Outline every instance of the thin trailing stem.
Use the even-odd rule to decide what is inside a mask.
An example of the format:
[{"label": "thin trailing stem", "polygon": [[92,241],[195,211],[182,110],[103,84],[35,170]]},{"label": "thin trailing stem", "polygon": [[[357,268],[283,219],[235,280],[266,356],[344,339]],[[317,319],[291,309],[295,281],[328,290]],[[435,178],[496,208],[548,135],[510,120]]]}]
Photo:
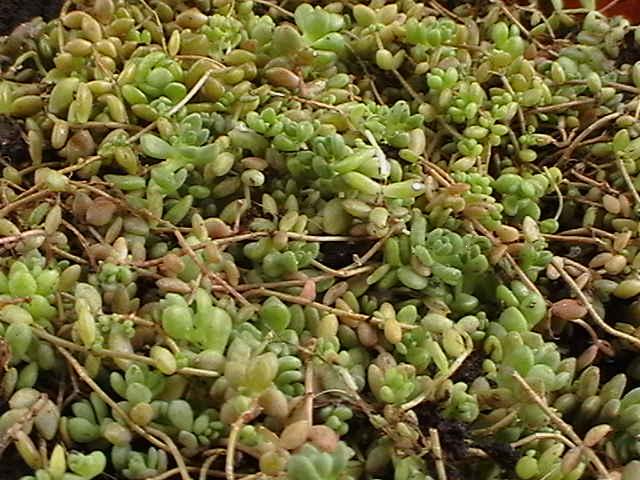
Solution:
[{"label": "thin trailing stem", "polygon": [[41,199],[51,195],[52,193],[46,190],[39,190],[35,189],[37,190],[33,192],[26,191],[25,193],[29,192],[30,194],[18,199],[12,202],[0,209],[0,218],[6,218],[7,215],[15,210],[20,208],[30,203]]},{"label": "thin trailing stem", "polygon": [[236,445],[238,440],[238,436],[242,426],[254,419],[263,409],[255,403],[246,411],[232,424],[229,435],[226,454],[225,473],[227,480],[234,480],[234,461]]},{"label": "thin trailing stem", "polygon": [[[124,352],[107,349],[102,349],[90,350],[83,346],[56,336],[38,328],[32,328],[33,334],[39,338],[59,348],[74,351],[106,358],[128,360],[155,367],[157,362],[149,357],[128,352]],[[177,374],[207,378],[215,378],[219,376],[218,372],[190,367],[183,367],[176,370]]]},{"label": "thin trailing stem", "polygon": [[527,110],[527,113],[532,113],[536,114],[543,113],[550,113],[564,110],[572,108],[591,104],[595,103],[595,99],[589,98],[583,99],[570,101],[557,104],[547,105],[539,107],[534,108]]},{"label": "thin trailing stem", "polygon": [[182,249],[186,251],[189,256],[200,269],[202,273],[214,283],[218,284],[221,286],[230,294],[244,305],[249,305],[249,303],[243,295],[221,277],[208,269],[204,263],[197,255],[186,241],[182,233],[177,230],[173,233]]},{"label": "thin trailing stem", "polygon": [[0,458],[1,458],[5,450],[14,439],[18,432],[22,431],[25,426],[33,420],[33,419],[47,404],[48,397],[44,394],[40,394],[36,401],[21,418],[20,418],[9,428],[4,432],[0,438]]},{"label": "thin trailing stem", "polygon": [[[365,322],[370,321],[375,324],[379,324],[381,320],[366,315],[339,309],[317,302],[304,298],[264,288],[258,288],[245,293],[246,297],[255,296],[274,296],[290,303],[312,306],[320,310],[335,314],[338,318],[358,322]],[[408,327],[414,327],[409,325]]]},{"label": "thin trailing stem", "polygon": [[[155,446],[171,453],[169,446],[154,436],[150,434],[141,427],[131,420],[127,413],[90,377],[84,368],[75,358],[69,351],[62,347],[57,347],[58,350],[67,361],[81,380],[89,386],[119,417],[123,419],[132,430]],[[190,480],[188,476],[183,480]]]},{"label": "thin trailing stem", "polygon": [[[164,32],[164,28],[162,23],[159,17],[157,12],[148,4],[146,0],[139,0],[141,4],[145,7],[145,9],[149,11],[160,31],[160,32]],[[168,52],[167,47],[166,40],[164,34],[159,37],[161,37],[161,44],[163,51]]]},{"label": "thin trailing stem", "polygon": [[533,36],[532,35],[513,14],[501,0],[496,0],[500,5],[501,10],[521,31],[526,37],[540,49],[546,52],[554,57],[558,57],[560,55],[549,47],[544,45]]},{"label": "thin trailing stem", "polygon": [[[184,98],[170,109],[165,115],[168,119],[188,104],[204,85],[215,69],[213,68],[207,70],[193,86]],[[154,129],[157,123],[154,121],[138,132],[127,140],[127,144],[133,144],[144,134]]]},{"label": "thin trailing stem", "polygon": [[526,381],[518,372],[514,371],[512,374],[514,379],[516,380],[531,399],[536,403],[567,438],[577,446],[583,447],[587,452],[591,462],[600,475],[602,479],[612,479],[611,474],[596,454],[589,448],[584,446],[581,438],[575,432],[572,427],[568,424],[554,411],[546,403],[531,387]]},{"label": "thin trailing stem", "polygon": [[275,3],[265,0],[255,0],[255,4],[256,3],[270,7],[288,17],[293,18],[294,14],[288,10],[282,7]]},{"label": "thin trailing stem", "polygon": [[580,142],[587,138],[593,132],[613,121],[622,115],[621,113],[615,112],[603,117],[597,120],[579,133],[568,147],[564,151],[560,160],[560,163],[564,163],[569,159]]},{"label": "thin trailing stem", "polygon": [[488,427],[472,430],[472,434],[475,436],[489,436],[494,434],[502,429],[507,427],[512,424],[518,415],[516,411],[511,411],[501,419],[492,425]]},{"label": "thin trailing stem", "polygon": [[431,448],[433,455],[436,468],[437,475],[439,480],[447,480],[447,476],[445,468],[444,458],[439,436],[438,430],[434,428],[429,428],[429,435],[431,443]]},{"label": "thin trailing stem", "polygon": [[473,342],[470,336],[467,332],[462,332],[465,343],[465,350],[462,355],[458,356],[445,372],[436,375],[434,385],[424,391],[413,399],[401,405],[401,410],[408,411],[414,408],[426,400],[431,399],[436,391],[459,369],[471,353],[473,350]]},{"label": "thin trailing stem", "polygon": [[37,229],[33,229],[35,230],[30,230],[22,232],[21,233],[0,238],[0,245],[4,245],[18,242],[30,237],[39,236],[43,236],[47,233],[43,230]]},{"label": "thin trailing stem", "polygon": [[625,165],[623,160],[620,155],[616,155],[616,163],[623,177],[626,184],[632,195],[637,207],[640,207],[640,196],[628,171]]},{"label": "thin trailing stem", "polygon": [[209,454],[203,463],[201,468],[199,472],[199,480],[205,480],[206,478],[212,463],[216,461],[220,456],[225,454],[225,449],[215,449],[206,453]]},{"label": "thin trailing stem", "polygon": [[304,418],[308,423],[310,428],[313,424],[313,413],[315,393],[313,358],[308,354],[305,362],[304,401]]},{"label": "thin trailing stem", "polygon": [[549,439],[558,441],[564,444],[569,448],[573,448],[576,446],[573,442],[563,435],[555,433],[534,433],[510,444],[514,448],[518,448],[526,445],[530,443]]},{"label": "thin trailing stem", "polygon": [[620,331],[612,327],[604,321],[582,290],[571,276],[566,272],[561,257],[554,257],[551,262],[560,274],[564,280],[571,288],[576,295],[581,301],[598,327],[607,333],[611,335],[624,340],[633,345],[636,349],[640,349],[640,339],[636,337]]},{"label": "thin trailing stem", "polygon": [[146,427],[146,431],[150,434],[155,436],[159,438],[164,442],[165,442],[177,465],[182,480],[192,480],[187,470],[185,461],[173,440],[172,441],[171,437],[164,432],[158,429],[151,427]]},{"label": "thin trailing stem", "polygon": [[581,439],[575,432],[572,427],[568,424],[554,411],[549,407],[546,403],[531,387],[526,381],[517,371],[513,371],[512,376],[520,385],[527,394],[545,413],[550,419],[563,433],[568,438],[576,445],[578,445],[582,443]]}]

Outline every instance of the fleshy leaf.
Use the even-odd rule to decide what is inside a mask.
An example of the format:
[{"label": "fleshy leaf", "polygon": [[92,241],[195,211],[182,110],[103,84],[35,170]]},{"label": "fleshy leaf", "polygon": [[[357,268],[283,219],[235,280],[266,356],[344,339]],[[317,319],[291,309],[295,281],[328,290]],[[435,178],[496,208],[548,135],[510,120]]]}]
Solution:
[{"label": "fleshy leaf", "polygon": [[295,12],[295,22],[300,29],[307,40],[314,42],[319,39],[332,32],[339,31],[344,25],[344,19],[340,15],[328,12],[319,7],[313,8],[310,4],[304,3],[297,8]]},{"label": "fleshy leaf", "polygon": [[103,452],[99,451],[95,451],[87,455],[76,453],[78,454],[70,454],[68,460],[69,468],[75,473],[88,480],[92,479],[103,472],[106,465],[106,458]]},{"label": "fleshy leaf", "polygon": [[140,144],[144,154],[150,157],[158,159],[165,159],[169,157],[173,151],[173,147],[168,143],[162,139],[152,134],[143,134],[140,139]]}]

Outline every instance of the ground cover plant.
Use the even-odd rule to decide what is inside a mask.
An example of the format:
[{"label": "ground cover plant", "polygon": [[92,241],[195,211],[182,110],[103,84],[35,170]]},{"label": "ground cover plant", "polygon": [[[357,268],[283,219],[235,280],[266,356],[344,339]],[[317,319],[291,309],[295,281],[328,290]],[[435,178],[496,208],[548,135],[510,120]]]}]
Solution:
[{"label": "ground cover plant", "polygon": [[30,480],[266,478],[298,480],[379,479],[408,480],[520,480],[640,479],[640,29],[624,17],[598,12],[596,3],[471,1],[272,2],[265,0],[68,0],[56,17],[24,24],[0,41],[0,414],[0,456],[14,468],[5,478]]}]

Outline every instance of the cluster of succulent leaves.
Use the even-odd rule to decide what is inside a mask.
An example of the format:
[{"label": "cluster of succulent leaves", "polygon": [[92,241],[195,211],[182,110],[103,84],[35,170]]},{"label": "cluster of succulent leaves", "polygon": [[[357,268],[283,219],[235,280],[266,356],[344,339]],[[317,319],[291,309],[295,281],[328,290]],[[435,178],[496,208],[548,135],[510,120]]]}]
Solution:
[{"label": "cluster of succulent leaves", "polygon": [[438,2],[372,0],[368,3],[241,0],[71,0],[58,17],[0,39],[0,122],[14,122],[24,132],[24,158],[4,158],[0,189],[0,409],[0,446],[14,448],[37,480],[88,480],[102,475],[130,479],[249,475],[296,480],[427,480],[448,478],[566,480],[640,477],[640,251],[638,242],[640,203],[640,30],[621,17],[607,18],[587,0],[580,9],[565,10],[559,0],[545,13],[524,2],[461,2],[451,11]]}]

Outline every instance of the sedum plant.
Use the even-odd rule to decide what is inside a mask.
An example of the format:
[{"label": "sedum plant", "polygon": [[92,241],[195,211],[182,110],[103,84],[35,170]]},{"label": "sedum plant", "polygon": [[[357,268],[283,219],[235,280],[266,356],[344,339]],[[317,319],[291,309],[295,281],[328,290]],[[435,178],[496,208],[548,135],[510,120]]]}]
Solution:
[{"label": "sedum plant", "polygon": [[208,476],[340,480],[447,480],[467,477],[482,480],[637,480],[640,469],[640,338],[639,163],[640,28],[593,1],[570,2],[370,1],[364,3],[245,0],[71,0],[52,21],[37,20],[0,38],[0,389],[0,453],[26,465],[29,480],[204,478]]}]

